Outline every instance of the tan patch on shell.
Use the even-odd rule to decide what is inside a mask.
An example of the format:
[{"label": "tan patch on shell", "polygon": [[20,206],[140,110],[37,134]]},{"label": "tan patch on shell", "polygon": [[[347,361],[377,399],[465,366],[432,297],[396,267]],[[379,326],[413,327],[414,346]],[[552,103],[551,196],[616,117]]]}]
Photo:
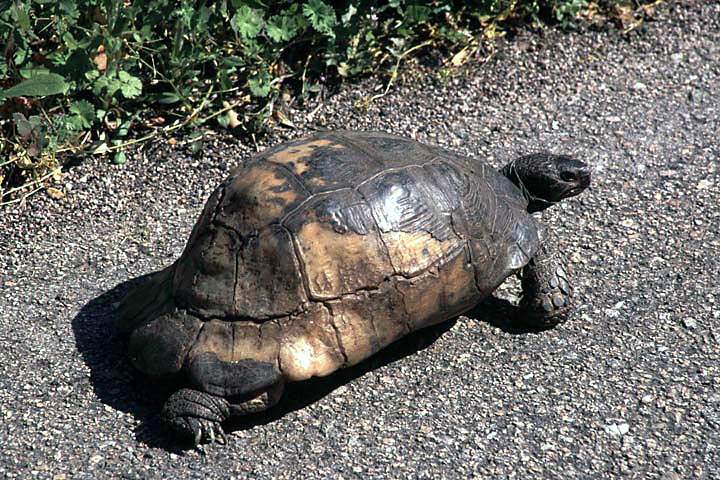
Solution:
[{"label": "tan patch on shell", "polygon": [[308,310],[299,317],[281,321],[282,335],[280,344],[279,359],[281,371],[287,380],[294,381],[300,381],[316,376],[326,376],[344,365],[344,357],[338,344],[336,334],[331,322],[328,310],[322,304],[311,304]]},{"label": "tan patch on shell", "polygon": [[319,188],[323,187],[327,185],[327,183],[324,178],[317,176],[319,177],[313,177],[305,180],[306,184],[312,187]]},{"label": "tan patch on shell", "polygon": [[279,347],[278,339],[274,335],[268,336],[261,336],[261,326],[248,322],[232,322],[232,326],[234,330],[233,341],[234,346],[233,348],[232,361],[239,361],[245,359],[252,359],[261,362],[277,365],[277,358]]},{"label": "tan patch on shell", "polygon": [[410,332],[410,324],[405,311],[401,294],[394,287],[392,282],[387,281],[382,283],[377,291],[368,292],[364,291],[345,296],[339,301],[327,302],[330,306],[339,341],[343,348],[349,365],[355,364],[366,358]]},{"label": "tan patch on shell", "polygon": [[311,216],[311,222],[303,224],[296,235],[298,248],[307,276],[309,289],[312,296],[319,299],[327,299],[336,298],[344,293],[350,293],[360,288],[379,285],[385,276],[393,271],[377,233],[373,232],[363,235],[348,231],[341,233],[334,231],[329,224],[313,221]]},{"label": "tan patch on shell", "polygon": [[300,175],[309,170],[312,166],[306,161],[317,149],[324,148],[328,148],[339,149],[344,147],[341,145],[326,139],[319,139],[310,141],[297,145],[284,148],[267,157],[267,160],[274,163],[285,165],[291,169],[295,174]]},{"label": "tan patch on shell", "polygon": [[445,241],[441,241],[435,238],[429,233],[424,231],[410,232],[399,232],[391,231],[381,233],[384,242],[387,247],[390,259],[396,272],[408,276],[413,276],[423,271],[453,251],[458,249],[463,242],[453,238]]},{"label": "tan patch on shell", "polygon": [[453,317],[473,307],[482,297],[475,285],[474,270],[466,257],[464,248],[446,263],[434,268],[425,274],[409,280],[400,280],[397,284],[397,288],[402,294],[405,307],[414,331],[438,323]]},{"label": "tan patch on shell", "polygon": [[339,340],[342,345],[347,356],[348,365],[354,365],[378,351],[381,346],[371,319],[363,303],[349,298],[336,301],[328,302],[333,315],[333,322],[338,333]]}]

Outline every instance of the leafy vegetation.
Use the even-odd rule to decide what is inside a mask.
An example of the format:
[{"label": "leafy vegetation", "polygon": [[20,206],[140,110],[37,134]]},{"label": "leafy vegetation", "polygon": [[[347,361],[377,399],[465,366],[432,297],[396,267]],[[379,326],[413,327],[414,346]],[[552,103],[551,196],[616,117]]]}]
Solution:
[{"label": "leafy vegetation", "polygon": [[116,163],[124,163],[127,132],[150,129],[134,143],[182,127],[197,128],[213,120],[229,128],[256,130],[273,122],[286,122],[283,99],[294,97],[301,101],[317,93],[328,83],[385,69],[393,81],[402,59],[424,46],[446,47],[450,66],[458,66],[471,58],[483,39],[491,39],[520,22],[554,22],[571,29],[580,12],[603,12],[620,5],[633,21],[635,8],[621,6],[620,0],[605,0],[601,7],[589,0],[392,0],[388,2],[308,0],[301,1],[223,0],[217,2],[181,0],[0,0],[0,45],[4,45],[0,66],[0,203],[43,187],[45,181],[58,174],[58,154],[73,152],[111,154]]}]

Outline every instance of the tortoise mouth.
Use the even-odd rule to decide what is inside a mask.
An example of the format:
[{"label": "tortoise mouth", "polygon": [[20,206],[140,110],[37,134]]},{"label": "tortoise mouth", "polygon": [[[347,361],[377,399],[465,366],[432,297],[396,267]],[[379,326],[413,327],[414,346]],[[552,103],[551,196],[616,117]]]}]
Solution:
[{"label": "tortoise mouth", "polygon": [[576,196],[582,192],[585,188],[586,187],[582,187],[578,187],[572,188],[563,193],[562,198],[567,198],[571,197]]},{"label": "tortoise mouth", "polygon": [[569,188],[564,191],[561,195],[562,199],[571,197],[576,196],[581,193],[590,186],[591,182],[591,175],[589,171],[587,171],[578,176],[576,180],[568,185]]}]

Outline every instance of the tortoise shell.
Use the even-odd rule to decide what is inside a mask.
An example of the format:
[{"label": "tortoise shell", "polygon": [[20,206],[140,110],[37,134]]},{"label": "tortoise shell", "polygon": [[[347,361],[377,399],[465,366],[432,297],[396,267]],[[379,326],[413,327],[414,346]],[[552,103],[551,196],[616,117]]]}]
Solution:
[{"label": "tortoise shell", "polygon": [[513,273],[526,264],[539,247],[539,227],[527,212],[527,200],[509,180],[483,162],[383,132],[323,132],[274,147],[245,162],[212,193],[180,259],[126,300],[120,324],[134,332],[131,338],[131,356],[136,366],[150,374],[176,373],[187,359],[208,351],[228,362],[251,359],[274,364],[288,381],[329,374],[341,367],[356,364],[407,333],[452,318],[473,307]]}]

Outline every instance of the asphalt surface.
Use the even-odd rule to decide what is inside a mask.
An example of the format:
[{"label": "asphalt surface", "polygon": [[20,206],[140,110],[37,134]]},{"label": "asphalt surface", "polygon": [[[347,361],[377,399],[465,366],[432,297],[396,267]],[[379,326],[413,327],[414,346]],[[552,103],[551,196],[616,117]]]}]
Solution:
[{"label": "asphalt surface", "polygon": [[123,355],[123,341],[112,329],[113,306],[136,278],[165,266],[178,256],[210,190],[255,148],[220,133],[209,138],[201,155],[194,158],[186,147],[163,140],[131,154],[123,167],[96,158],[68,170],[65,180],[66,198],[55,201],[43,194],[0,213],[0,476],[11,478],[472,478],[720,478],[720,143],[720,4],[694,1],[666,7],[645,34],[628,41],[611,32],[524,34],[502,45],[496,59],[455,76],[440,77],[430,69],[413,76],[362,112],[353,109],[354,101],[373,93],[377,79],[345,87],[309,118],[309,109],[291,113],[299,129],[282,131],[262,141],[258,149],[307,132],[310,125],[391,131],[481,157],[498,167],[516,155],[541,150],[572,154],[594,165],[594,189],[547,212],[544,218],[573,262],[579,304],[573,320],[551,331],[525,332],[512,329],[506,322],[519,289],[515,282],[465,317],[412,337],[358,368],[291,389],[288,400],[274,413],[228,426],[228,445],[209,445],[198,451],[181,447],[159,427],[158,411],[170,387],[150,382],[131,370]]}]

